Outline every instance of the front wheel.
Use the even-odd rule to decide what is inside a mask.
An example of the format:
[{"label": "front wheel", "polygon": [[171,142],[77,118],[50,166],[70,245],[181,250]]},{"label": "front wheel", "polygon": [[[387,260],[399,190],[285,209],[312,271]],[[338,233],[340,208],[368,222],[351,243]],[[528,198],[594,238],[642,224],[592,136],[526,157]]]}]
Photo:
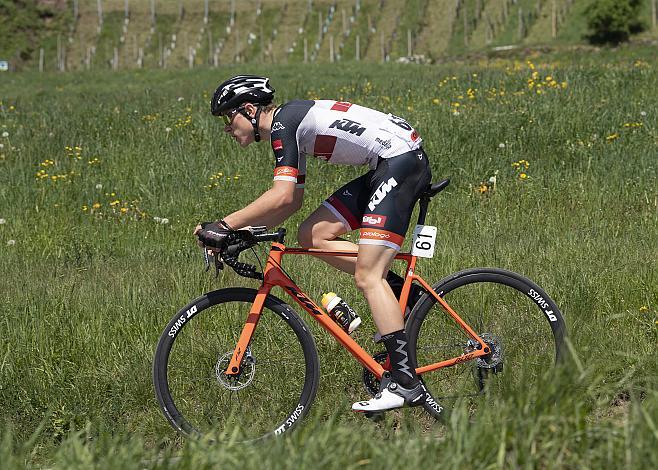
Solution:
[{"label": "front wheel", "polygon": [[268,295],[250,344],[246,352],[238,376],[224,374],[245,323],[252,320],[249,313],[256,296],[255,289],[233,288],[215,291],[200,297],[179,311],[163,331],[157,347],[153,367],[153,378],[156,395],[164,415],[175,429],[186,436],[208,434],[218,440],[251,441],[287,432],[306,415],[315,396],[319,379],[319,364],[316,346],[307,327],[295,312],[286,304],[272,295]]},{"label": "front wheel", "polygon": [[[438,282],[432,288],[490,347],[491,353],[486,356],[422,374],[422,379],[430,395],[443,406],[453,407],[458,400],[469,400],[484,392],[501,395],[518,386],[526,387],[544,375],[563,355],[566,327],[558,306],[543,290],[531,281],[513,272],[491,268],[476,268],[459,272]],[[420,367],[456,357],[472,351],[477,345],[432,296],[426,293],[413,308],[406,326],[409,338],[409,350],[415,363]],[[441,417],[432,401],[424,407],[432,416]]]}]

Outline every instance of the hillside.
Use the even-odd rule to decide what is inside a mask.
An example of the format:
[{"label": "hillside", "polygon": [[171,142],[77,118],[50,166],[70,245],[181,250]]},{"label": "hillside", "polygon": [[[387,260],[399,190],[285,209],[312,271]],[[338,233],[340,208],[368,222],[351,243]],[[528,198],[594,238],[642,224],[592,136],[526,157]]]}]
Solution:
[{"label": "hillside", "polygon": [[[0,40],[0,59],[9,60],[16,70],[51,70],[116,69],[148,67],[174,68],[235,63],[254,63],[323,62],[364,60],[372,62],[393,61],[411,54],[433,59],[507,46],[565,45],[584,42],[585,23],[583,12],[589,0],[216,0],[42,0],[35,2],[0,0]],[[651,0],[647,0],[642,10],[642,21],[646,28],[639,39],[657,40],[658,32],[652,20]]]}]

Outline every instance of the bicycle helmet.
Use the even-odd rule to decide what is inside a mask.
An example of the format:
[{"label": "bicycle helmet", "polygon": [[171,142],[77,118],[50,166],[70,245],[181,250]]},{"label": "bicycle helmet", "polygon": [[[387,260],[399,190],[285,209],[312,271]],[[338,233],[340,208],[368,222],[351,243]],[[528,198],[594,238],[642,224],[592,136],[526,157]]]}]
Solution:
[{"label": "bicycle helmet", "polygon": [[[250,75],[238,75],[226,81],[219,85],[214,94],[211,103],[211,113],[217,117],[233,109],[239,109],[241,114],[251,122],[254,130],[254,137],[256,142],[260,142],[260,136],[258,128],[259,119],[261,111],[261,106],[270,104],[273,99],[275,90],[269,85],[269,78]],[[249,116],[244,110],[240,110],[240,106],[245,103],[252,103],[257,105],[257,110],[254,117]]]},{"label": "bicycle helmet", "polygon": [[214,94],[211,103],[211,113],[216,116],[222,115],[228,111],[237,108],[241,105],[248,102],[260,105],[266,105],[271,103],[273,99],[275,90],[269,85],[269,78],[250,75],[238,75],[226,81],[219,85]]}]

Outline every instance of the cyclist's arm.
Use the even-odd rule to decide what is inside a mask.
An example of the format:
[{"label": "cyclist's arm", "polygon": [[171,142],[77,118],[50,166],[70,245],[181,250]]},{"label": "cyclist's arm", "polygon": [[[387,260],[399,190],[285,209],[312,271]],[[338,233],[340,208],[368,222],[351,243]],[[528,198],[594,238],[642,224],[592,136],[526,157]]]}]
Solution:
[{"label": "cyclist's arm", "polygon": [[271,189],[267,191],[254,201],[242,209],[224,217],[225,222],[235,229],[237,229],[248,226],[255,226],[264,225],[269,228],[273,228],[280,224],[295,212],[301,208],[303,199],[303,188],[296,188],[296,182],[275,180]]}]

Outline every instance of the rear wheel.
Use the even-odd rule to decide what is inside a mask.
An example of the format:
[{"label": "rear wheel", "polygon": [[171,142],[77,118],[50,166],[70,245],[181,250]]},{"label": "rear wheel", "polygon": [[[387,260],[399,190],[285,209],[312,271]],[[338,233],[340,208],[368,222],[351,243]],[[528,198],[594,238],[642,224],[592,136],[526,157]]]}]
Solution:
[{"label": "rear wheel", "polygon": [[225,372],[256,295],[253,289],[234,288],[214,291],[197,299],[182,309],[170,322],[162,334],[157,347],[153,368],[153,377],[156,395],[165,416],[175,429],[185,435],[211,434],[216,440],[250,441],[281,434],[291,429],[306,415],[315,396],[319,379],[319,365],[316,347],[308,328],[290,307],[274,296],[268,296],[237,376],[228,376]]},{"label": "rear wheel", "polygon": [[[491,351],[487,356],[423,374],[422,379],[430,396],[441,405],[437,407],[431,400],[424,407],[435,418],[441,417],[441,406],[454,407],[458,400],[471,400],[482,393],[503,394],[515,387],[526,387],[544,375],[562,357],[566,330],[565,323],[557,306],[543,290],[531,281],[515,273],[493,268],[476,268],[457,273],[444,279],[433,286],[434,290],[488,345]],[[469,352],[478,346],[441,306],[433,296],[427,294],[421,298],[412,311],[406,326],[409,338],[409,350],[415,363],[420,367],[456,357]]]}]

